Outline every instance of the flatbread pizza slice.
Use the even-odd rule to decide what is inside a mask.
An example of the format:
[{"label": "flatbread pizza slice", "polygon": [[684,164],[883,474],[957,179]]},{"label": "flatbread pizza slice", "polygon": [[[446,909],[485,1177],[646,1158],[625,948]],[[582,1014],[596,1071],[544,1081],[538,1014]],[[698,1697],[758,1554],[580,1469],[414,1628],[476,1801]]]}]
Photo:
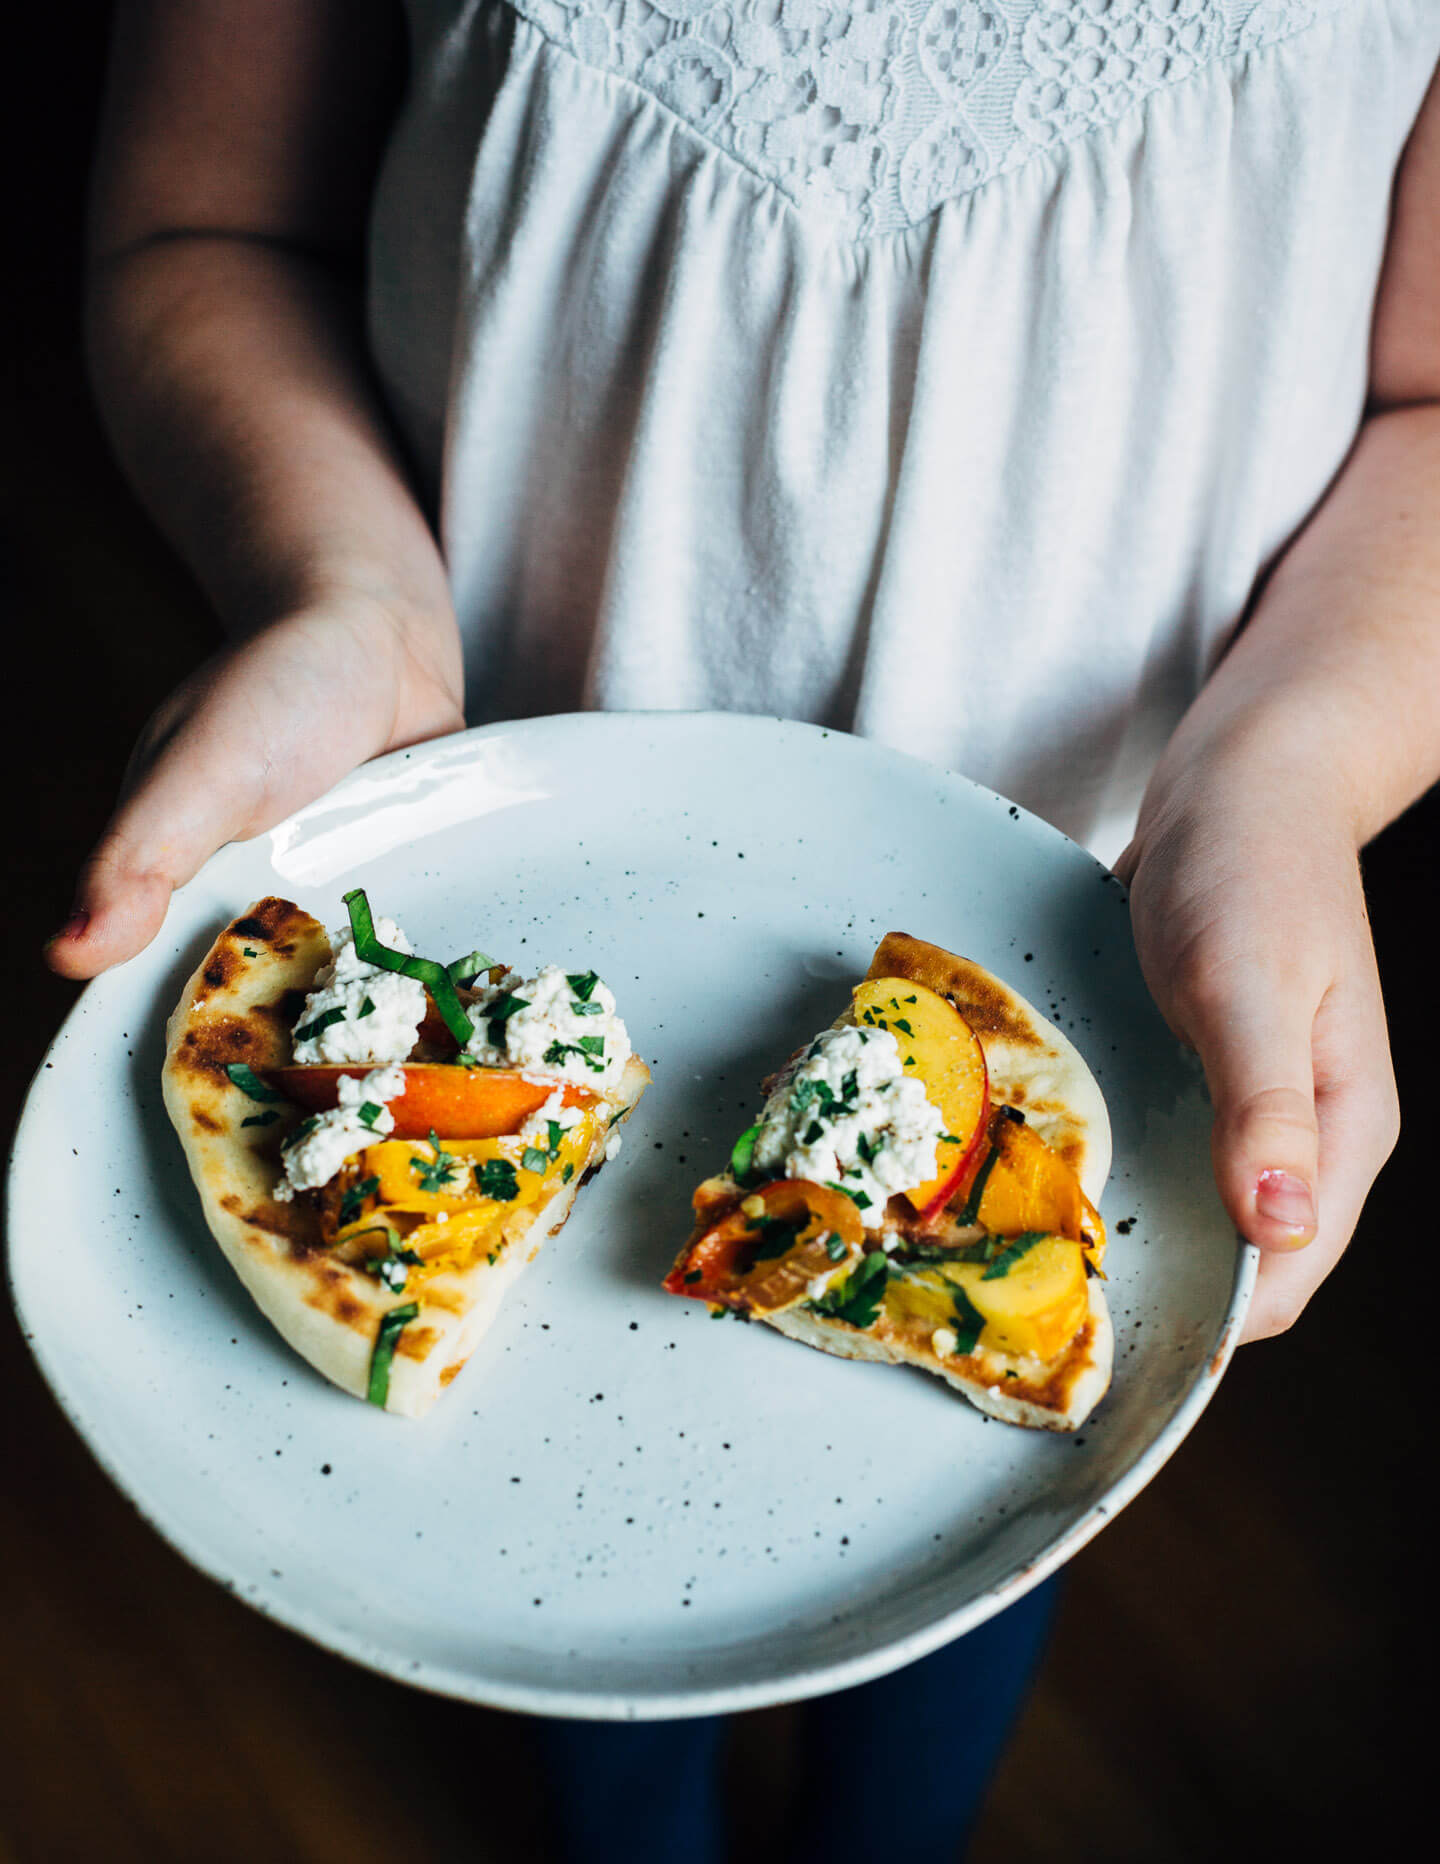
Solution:
[{"label": "flatbread pizza slice", "polygon": [[1111,1162],[1110,1123],[1098,1084],[1073,1044],[1010,986],[974,962],[902,933],[890,933],[839,1018],[768,1081],[761,1118],[737,1141],[728,1170],[699,1186],[695,1227],[665,1282],[666,1289],[768,1324],[790,1337],[841,1357],[915,1366],[937,1375],[992,1417],[1028,1427],[1073,1431],[1109,1387],[1114,1337],[1103,1291],[1104,1224],[1097,1209]]},{"label": "flatbread pizza slice", "polygon": [[352,924],[334,938],[299,906],[273,896],[259,901],[223,930],[187,985],[168,1025],[162,1090],[213,1235],[258,1306],[297,1353],[344,1391],[407,1417],[423,1416],[460,1371],[496,1315],[509,1287],[568,1216],[580,1187],[619,1147],[619,1131],[650,1080],[599,977],[549,966],[527,979],[477,952],[448,966],[416,957],[393,921],[373,921],[363,892],[346,896]]}]

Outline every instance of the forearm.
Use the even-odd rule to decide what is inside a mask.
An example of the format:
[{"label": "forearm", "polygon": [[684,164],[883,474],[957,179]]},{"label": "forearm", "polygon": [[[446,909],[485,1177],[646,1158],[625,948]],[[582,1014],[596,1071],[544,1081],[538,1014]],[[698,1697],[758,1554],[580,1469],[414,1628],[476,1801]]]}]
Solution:
[{"label": "forearm", "polygon": [[1250,770],[1256,783],[1300,780],[1318,796],[1327,797],[1360,847],[1440,776],[1440,404],[1424,403],[1380,413],[1365,424],[1353,453],[1324,502],[1275,569],[1252,616],[1180,724],[1160,764],[1152,799],[1202,757]]},{"label": "forearm", "polygon": [[116,809],[80,874],[72,916],[46,949],[49,964],[69,977],[90,977],[142,949],[161,924],[169,897],[226,841],[253,837],[321,794],[365,759],[463,727],[461,650],[440,552],[411,487],[368,367],[355,288],[375,175],[398,107],[404,68],[404,18],[393,0],[238,0],[128,0],[114,12],[108,85],[92,179],[88,316],[94,386],[117,451],[138,492],[209,594],[232,640],[162,702],[136,745]]},{"label": "forearm", "polygon": [[454,625],[440,552],[411,488],[375,393],[360,339],[356,294],[327,266],[270,241],[230,235],[181,235],[148,240],[96,262],[88,304],[92,373],[99,402],[120,460],[147,507],[196,574],[230,633],[241,636],[276,616],[337,599],[373,603],[410,634],[434,636],[434,650],[452,658]]}]

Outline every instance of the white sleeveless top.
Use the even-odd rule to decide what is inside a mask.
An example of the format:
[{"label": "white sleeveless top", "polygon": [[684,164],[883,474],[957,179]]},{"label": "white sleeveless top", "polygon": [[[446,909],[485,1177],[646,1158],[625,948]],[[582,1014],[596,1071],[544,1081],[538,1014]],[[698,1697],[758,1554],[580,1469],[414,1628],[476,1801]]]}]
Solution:
[{"label": "white sleeveless top", "polygon": [[1369,327],[1394,169],[1440,53],[1440,0],[514,0],[412,0],[413,83],[381,175],[373,227],[370,332],[383,383],[437,514],[465,641],[471,719],[599,707],[741,709],[840,725],[963,771],[1031,807],[1110,859],[1126,840],[1149,765],[1241,618],[1258,576],[1313,508],[1346,454],[1365,403]]}]

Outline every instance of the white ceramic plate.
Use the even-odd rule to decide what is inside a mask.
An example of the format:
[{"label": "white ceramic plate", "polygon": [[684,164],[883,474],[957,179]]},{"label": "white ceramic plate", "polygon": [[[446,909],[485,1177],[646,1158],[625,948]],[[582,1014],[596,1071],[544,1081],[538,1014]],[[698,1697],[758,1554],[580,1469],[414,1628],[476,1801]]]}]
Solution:
[{"label": "white ceramic plate", "polygon": [[[83,993],[37,1077],[18,1138],[10,1189],[11,1274],[23,1325],[57,1398],[111,1476],[178,1550],[263,1612],[392,1677],[501,1707],[607,1719],[750,1709],[859,1682],[922,1655],[1001,1609],[1075,1552],[1152,1476],[1194,1423],[1224,1369],[1254,1278],[1208,1178],[1208,1113],[1198,1072],[1151,1007],[1137,969],[1122,888],[1078,846],[987,790],[841,733],[744,715],[568,716],[477,730],[375,762],[268,836],[223,850],[176,899],[157,944]],[[158,1090],[165,1018],[217,929],[258,896],[278,891],[335,925],[344,888],[360,882],[429,954],[488,948],[520,966],[554,959],[604,975],[655,1078],[619,1154],[520,1282],[472,1363],[425,1423],[394,1419],[338,1393],[290,1353],[250,1303],[207,1233]],[[1116,1157],[1104,1203],[1118,1352],[1111,1394],[1075,1439],[992,1423],[932,1377],[826,1358],[760,1327],[721,1323],[658,1285],[688,1227],[690,1192],[755,1114],[759,1077],[833,1015],[891,927],[964,951],[1012,982],[1076,1040],[1109,1098]]]}]

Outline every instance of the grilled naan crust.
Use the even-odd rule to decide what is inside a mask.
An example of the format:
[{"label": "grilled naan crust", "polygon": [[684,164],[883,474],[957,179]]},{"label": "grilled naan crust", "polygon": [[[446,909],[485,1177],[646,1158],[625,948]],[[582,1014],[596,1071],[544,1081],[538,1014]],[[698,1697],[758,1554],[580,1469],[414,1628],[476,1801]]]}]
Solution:
[{"label": "grilled naan crust", "polygon": [[1091,1309],[1087,1322],[1055,1361],[1009,1355],[978,1347],[971,1354],[943,1359],[917,1340],[889,1335],[884,1314],[872,1330],[863,1331],[831,1318],[794,1308],[762,1319],[787,1336],[837,1356],[880,1363],[917,1366],[939,1376],[986,1413],[1004,1422],[1057,1431],[1076,1430],[1108,1389],[1113,1359],[1113,1330],[1100,1282],[1092,1278],[1086,1286]]},{"label": "grilled naan crust", "polygon": [[[412,1417],[424,1416],[463,1365],[496,1315],[508,1287],[566,1220],[581,1182],[601,1164],[607,1134],[601,1129],[584,1168],[549,1198],[515,1211],[502,1230],[503,1245],[493,1266],[484,1259],[465,1271],[434,1273],[400,1296],[332,1254],[322,1243],[317,1219],[304,1199],[277,1203],[281,1141],[300,1116],[300,1110],[277,1101],[278,1122],[245,1127],[244,1120],[268,1111],[228,1078],[227,1066],[243,1062],[258,1073],[292,1061],[292,1026],[317,971],[332,955],[327,933],[317,921],[290,902],[268,896],[226,927],[189,982],[168,1024],[163,1096],[199,1193],[207,1222],[226,1257],[264,1314],[294,1349],[330,1381],[358,1398],[366,1395],[372,1353],[382,1316],[391,1308],[417,1301],[420,1313],[400,1333],[392,1362],[386,1410]],[[644,1063],[634,1056],[608,1102],[628,1116],[650,1079]]]},{"label": "grilled naan crust", "polygon": [[[905,935],[891,933],[879,945],[869,975],[908,977],[946,995],[975,1031],[985,1052],[992,1104],[1019,1107],[1037,1134],[1069,1163],[1089,1200],[1098,1207],[1111,1162],[1111,1135],[1108,1114],[1097,1083],[1075,1046],[1019,993],[976,963]],[[840,1357],[918,1366],[941,1377],[983,1411],[1006,1422],[1060,1431],[1075,1430],[1108,1389],[1113,1359],[1113,1329],[1100,1280],[1088,1279],[1089,1320],[1054,1361],[1004,1354],[980,1346],[968,1355],[940,1358],[927,1346],[891,1327],[884,1313],[868,1331],[798,1307],[760,1318],[789,1337]],[[854,1020],[848,1011],[837,1022]]]}]

